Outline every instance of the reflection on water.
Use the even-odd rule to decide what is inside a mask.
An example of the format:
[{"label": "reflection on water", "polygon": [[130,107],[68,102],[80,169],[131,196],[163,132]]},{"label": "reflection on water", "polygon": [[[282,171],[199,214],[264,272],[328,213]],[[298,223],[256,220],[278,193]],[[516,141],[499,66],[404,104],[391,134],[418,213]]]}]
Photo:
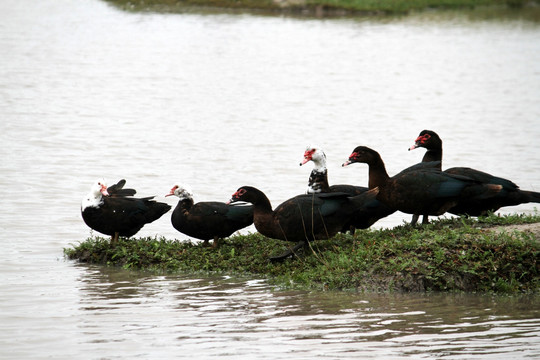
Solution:
[{"label": "reflection on water", "polygon": [[[476,356],[494,359],[511,350],[514,357],[540,356],[539,346],[528,346],[540,335],[539,298],[535,296],[501,297],[470,294],[360,294],[333,292],[286,291],[274,289],[261,280],[232,278],[220,276],[204,278],[184,276],[151,276],[107,268],[90,266],[83,274],[81,304],[86,327],[104,326],[103,322],[130,321],[129,332],[151,348],[157,342],[178,342],[187,347],[195,349],[204,344],[210,355],[232,357],[243,353],[269,358],[279,358],[299,352],[309,354],[306,358],[323,357],[345,358],[374,357],[403,358],[413,355],[429,356],[443,353],[445,357]],[[98,332],[88,332],[88,342],[108,342]],[[97,302],[103,305],[97,308],[86,305]],[[150,323],[156,327],[149,332]],[[148,318],[161,319],[158,323]]]},{"label": "reflection on water", "polygon": [[[175,205],[174,199],[162,198],[176,181],[192,185],[196,201],[225,200],[241,185],[254,185],[264,190],[274,205],[305,190],[311,168],[297,166],[306,145],[316,142],[327,152],[330,183],[367,184],[366,166],[340,167],[355,146],[363,144],[379,150],[391,175],[422,159],[422,151],[406,152],[422,128],[437,130],[445,144],[444,167],[469,166],[510,178],[525,189],[540,190],[540,101],[540,26],[520,17],[473,19],[471,13],[427,12],[413,16],[378,19],[302,19],[246,15],[127,13],[98,0],[5,0],[0,2],[0,191],[0,240],[3,248],[0,254],[0,358],[238,358],[296,359],[331,358],[499,358],[540,356],[538,296],[320,293],[274,289],[263,280],[225,277],[160,276],[64,262],[61,249],[83,240],[91,233],[80,217],[80,200],[95,179],[103,176],[112,183],[123,177],[142,196],[158,195],[157,199]],[[186,239],[171,226],[168,215],[143,228],[139,235]],[[411,217],[397,212],[376,225],[390,228]],[[523,204],[500,212],[533,211],[536,204]]]}]

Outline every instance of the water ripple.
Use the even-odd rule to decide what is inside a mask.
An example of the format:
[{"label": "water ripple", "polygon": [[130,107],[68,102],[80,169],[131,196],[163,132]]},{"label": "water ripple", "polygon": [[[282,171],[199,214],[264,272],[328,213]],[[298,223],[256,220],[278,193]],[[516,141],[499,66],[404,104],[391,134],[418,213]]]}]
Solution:
[{"label": "water ripple", "polygon": [[[511,297],[467,294],[381,294],[317,293],[276,289],[261,279],[223,277],[162,276],[65,262],[61,250],[83,240],[92,233],[80,218],[80,201],[92,181],[102,176],[113,182],[123,178],[142,195],[175,204],[174,199],[162,197],[177,180],[193,185],[196,201],[225,200],[241,185],[254,185],[264,190],[274,205],[305,190],[310,168],[297,166],[305,145],[316,142],[326,149],[330,182],[367,184],[367,167],[340,167],[356,144],[376,148],[384,157],[390,175],[420,160],[423,154],[405,150],[424,127],[439,131],[445,142],[445,167],[470,166],[512,179],[524,189],[540,190],[540,121],[540,26],[517,17],[472,20],[464,13],[439,16],[439,12],[380,20],[352,19],[301,19],[239,15],[128,13],[97,0],[5,0],[0,2],[0,116],[0,223],[2,251],[0,255],[0,358],[159,358],[358,359],[444,358],[479,359],[540,357],[538,296]],[[142,229],[139,235],[185,240],[165,216]],[[397,213],[377,223],[376,227],[392,227],[410,216]],[[536,204],[523,204],[500,212],[533,211]]]}]

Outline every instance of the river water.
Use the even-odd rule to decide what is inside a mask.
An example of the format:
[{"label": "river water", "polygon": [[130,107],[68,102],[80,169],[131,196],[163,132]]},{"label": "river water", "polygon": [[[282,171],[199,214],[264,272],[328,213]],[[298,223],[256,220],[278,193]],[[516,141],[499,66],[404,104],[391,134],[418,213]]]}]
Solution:
[{"label": "river water", "polygon": [[[307,144],[319,144],[327,152],[330,183],[367,184],[367,169],[361,165],[339,167],[356,145],[367,145],[380,151],[391,175],[421,159],[423,151],[406,152],[422,128],[437,130],[445,142],[445,166],[469,166],[509,178],[525,189],[540,191],[540,24],[532,9],[510,13],[430,12],[395,18],[304,19],[243,14],[186,14],[127,13],[99,0],[3,0],[0,5],[0,222],[2,251],[0,255],[0,359],[218,358],[305,359],[382,358],[508,359],[540,357],[540,300],[538,296],[500,296],[477,294],[373,294],[291,291],[273,288],[262,279],[179,275],[161,276],[79,264],[63,259],[63,249],[86,239],[91,233],[80,218],[80,202],[94,180],[103,176],[111,183],[123,178],[143,196],[155,195],[174,206],[174,199],[163,197],[176,181],[191,185],[197,200],[227,200],[240,185],[253,185],[265,191],[274,204],[305,191],[311,166],[297,166]],[[172,228],[168,214],[140,231],[139,235],[187,239]],[[375,226],[392,227],[410,217],[398,212]],[[535,203],[502,209],[501,213],[535,211]]]}]

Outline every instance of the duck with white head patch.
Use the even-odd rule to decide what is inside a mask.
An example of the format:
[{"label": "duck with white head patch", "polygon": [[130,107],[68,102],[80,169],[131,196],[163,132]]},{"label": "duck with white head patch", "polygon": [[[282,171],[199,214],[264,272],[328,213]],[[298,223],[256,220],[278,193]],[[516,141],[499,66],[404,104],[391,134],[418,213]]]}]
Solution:
[{"label": "duck with white head patch", "polygon": [[327,177],[326,154],[317,146],[310,145],[306,147],[303,159],[300,163],[300,167],[301,166],[312,160],[314,166],[309,177],[308,188],[306,192],[307,194],[313,193],[330,192]]},{"label": "duck with white head patch", "polygon": [[[328,173],[326,163],[326,155],[322,149],[318,146],[311,145],[306,148],[303,159],[300,163],[300,167],[310,161],[314,162],[314,167],[310,174],[307,193],[309,194],[326,193],[337,193],[339,192],[354,196],[362,194],[370,189],[367,187],[343,184],[329,186],[328,179]],[[362,211],[358,215],[351,218],[351,222],[346,224],[342,231],[343,232],[349,231],[354,232],[357,228],[361,229],[368,228],[380,219],[393,213],[395,211],[374,198],[372,202],[366,203],[371,212]]]},{"label": "duck with white head patch", "polygon": [[136,234],[144,225],[152,222],[158,219],[172,208],[167,204],[151,200],[155,197],[137,198],[132,197],[137,192],[133,189],[124,189],[125,180],[120,180],[118,183],[108,187],[102,178],[93,184],[88,195],[83,198],[81,206],[81,213],[84,221],[90,228],[103,234],[111,236],[111,244],[115,244],[118,240],[119,236],[130,237]]},{"label": "duck with white head patch", "polygon": [[366,187],[342,184],[329,186],[328,179],[328,172],[326,162],[326,155],[322,149],[318,146],[309,145],[305,150],[303,159],[300,163],[301,166],[312,160],[314,166],[309,177],[307,193],[345,192],[351,195],[358,195],[368,190],[368,188]]},{"label": "duck with white head patch", "polygon": [[176,183],[166,196],[177,196],[179,199],[178,203],[171,216],[171,222],[174,228],[184,234],[202,240],[207,244],[209,240],[213,239],[213,247],[217,247],[219,239],[228,237],[235,232],[252,224],[253,222],[253,209],[251,205],[229,205],[222,202],[202,202],[194,203],[193,194],[188,186]]}]

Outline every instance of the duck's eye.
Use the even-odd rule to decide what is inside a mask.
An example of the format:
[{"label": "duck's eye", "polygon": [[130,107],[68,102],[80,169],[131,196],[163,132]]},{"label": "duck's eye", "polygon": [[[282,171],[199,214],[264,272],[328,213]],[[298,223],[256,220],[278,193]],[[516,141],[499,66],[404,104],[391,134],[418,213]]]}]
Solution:
[{"label": "duck's eye", "polygon": [[235,195],[238,197],[239,197],[243,195],[247,192],[246,190],[242,188],[243,189],[239,189],[236,193]]}]

